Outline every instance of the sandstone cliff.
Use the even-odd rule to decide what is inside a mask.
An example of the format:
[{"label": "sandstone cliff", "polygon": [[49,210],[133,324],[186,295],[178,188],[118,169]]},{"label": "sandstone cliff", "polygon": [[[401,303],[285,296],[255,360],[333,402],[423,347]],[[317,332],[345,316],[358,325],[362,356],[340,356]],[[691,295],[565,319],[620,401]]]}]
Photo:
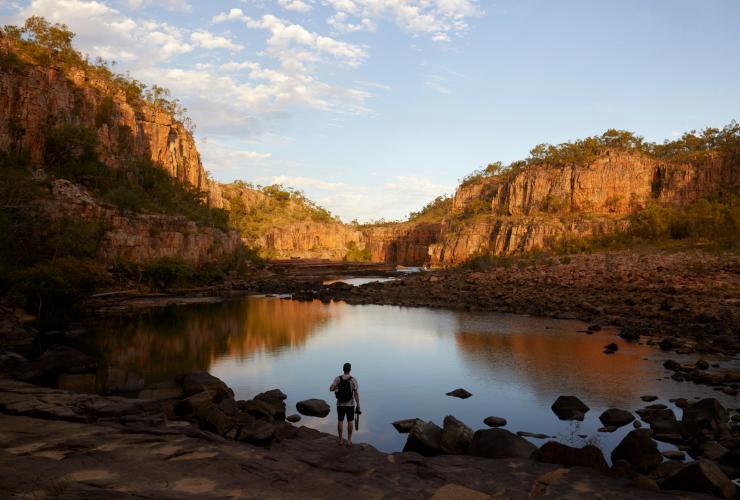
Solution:
[{"label": "sandstone cliff", "polygon": [[242,245],[239,235],[233,231],[226,232],[216,228],[200,225],[182,216],[139,213],[122,215],[117,209],[99,203],[82,188],[66,180],[58,179],[51,182],[53,198],[49,211],[54,214],[69,216],[98,221],[102,226],[104,231],[99,249],[99,258],[106,266],[125,262],[144,264],[162,257],[175,257],[196,265],[201,265],[236,253]]},{"label": "sandstone cliff", "polygon": [[438,242],[429,247],[429,261],[433,266],[457,264],[480,252],[501,255],[519,254],[538,248],[544,248],[561,238],[580,237],[607,233],[627,226],[629,214],[642,209],[651,201],[683,207],[704,196],[721,191],[738,193],[738,155],[713,152],[696,161],[660,160],[638,152],[607,148],[589,162],[558,165],[543,163],[527,165],[519,170],[485,178],[474,179],[461,185],[455,194],[452,212],[442,224]]}]

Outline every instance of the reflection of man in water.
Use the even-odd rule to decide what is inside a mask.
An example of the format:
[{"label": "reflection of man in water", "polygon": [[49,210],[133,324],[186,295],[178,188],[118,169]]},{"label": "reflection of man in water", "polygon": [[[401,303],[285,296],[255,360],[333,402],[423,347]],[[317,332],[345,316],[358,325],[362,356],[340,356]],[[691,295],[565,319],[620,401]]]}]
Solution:
[{"label": "reflection of man in water", "polygon": [[343,445],[343,421],[345,417],[348,423],[348,428],[347,447],[352,445],[353,422],[355,417],[355,403],[359,412],[360,403],[357,380],[350,375],[351,367],[350,363],[343,364],[343,374],[335,378],[330,387],[330,391],[335,392],[337,399],[338,425],[338,444]]}]

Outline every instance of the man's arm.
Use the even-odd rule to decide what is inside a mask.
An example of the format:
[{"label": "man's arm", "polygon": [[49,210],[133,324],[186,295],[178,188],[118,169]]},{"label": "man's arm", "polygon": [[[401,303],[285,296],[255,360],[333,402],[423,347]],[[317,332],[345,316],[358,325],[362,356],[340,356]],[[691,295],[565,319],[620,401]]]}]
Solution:
[{"label": "man's arm", "polygon": [[358,409],[360,406],[359,387],[356,381],[357,380],[354,380],[353,388],[354,398]]},{"label": "man's arm", "polygon": [[337,382],[336,378],[335,378],[330,386],[329,391],[332,392],[336,391],[337,387]]}]

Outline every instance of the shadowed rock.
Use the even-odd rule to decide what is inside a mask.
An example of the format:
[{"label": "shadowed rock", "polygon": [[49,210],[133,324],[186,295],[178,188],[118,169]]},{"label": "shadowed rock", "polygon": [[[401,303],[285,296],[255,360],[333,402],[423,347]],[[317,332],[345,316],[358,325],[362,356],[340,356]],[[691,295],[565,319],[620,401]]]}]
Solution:
[{"label": "shadowed rock", "polygon": [[420,419],[416,418],[406,419],[396,421],[392,423],[392,424],[397,431],[402,434],[409,433],[416,422],[421,421]]},{"label": "shadowed rock", "polygon": [[720,468],[712,462],[703,460],[699,460],[683,467],[674,474],[666,479],[663,486],[666,489],[696,492],[697,493],[708,493],[723,498],[732,498],[735,494],[736,488],[730,480]]},{"label": "shadowed rock", "polygon": [[608,465],[601,450],[595,446],[591,445],[587,445],[582,448],[571,447],[554,441],[549,441],[542,446],[532,454],[532,458],[541,462],[565,465],[567,467],[579,466],[595,468],[601,470],[608,470]]},{"label": "shadowed rock", "polygon": [[599,420],[607,427],[621,427],[628,424],[636,419],[631,413],[625,410],[615,408],[611,408],[606,410],[599,416]]},{"label": "shadowed rock", "polygon": [[651,437],[651,432],[646,429],[639,429],[630,431],[611,453],[611,457],[613,464],[619,460],[626,460],[635,471],[645,474],[662,463],[663,457],[658,450],[656,442]]},{"label": "shadowed rock", "polygon": [[411,451],[419,453],[425,456],[433,456],[442,453],[441,447],[442,429],[431,421],[427,422],[417,420],[412,427],[410,431],[405,445],[403,449],[404,452]]},{"label": "shadowed rock", "polygon": [[214,402],[219,402],[225,398],[233,398],[233,393],[224,382],[207,372],[194,372],[183,376],[182,381],[183,390],[186,395],[190,396],[204,391],[208,391],[212,393]]},{"label": "shadowed rock", "polygon": [[446,453],[455,454],[465,453],[472,441],[473,435],[472,429],[457,419],[453,416],[447,415],[444,420],[440,446],[442,451]]},{"label": "shadowed rock", "polygon": [[514,434],[504,429],[487,429],[475,431],[472,441],[468,449],[468,453],[472,455],[493,458],[529,458],[537,448],[531,443],[525,439]]},{"label": "shadowed rock", "polygon": [[507,425],[507,420],[504,418],[494,416],[490,416],[485,418],[483,422],[490,427],[502,427],[506,425]]},{"label": "shadowed rock", "polygon": [[446,394],[446,395],[459,398],[462,399],[466,399],[472,396],[472,393],[471,393],[466,390],[462,388],[459,388],[447,393]]},{"label": "shadowed rock", "polygon": [[310,399],[301,401],[296,404],[296,407],[299,413],[306,416],[313,416],[323,418],[327,416],[330,412],[330,407],[324,400],[318,399]]}]

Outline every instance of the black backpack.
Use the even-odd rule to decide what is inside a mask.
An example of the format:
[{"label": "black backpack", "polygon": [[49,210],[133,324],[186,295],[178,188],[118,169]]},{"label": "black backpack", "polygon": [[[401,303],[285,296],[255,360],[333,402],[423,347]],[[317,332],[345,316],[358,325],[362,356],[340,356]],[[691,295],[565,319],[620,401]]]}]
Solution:
[{"label": "black backpack", "polygon": [[339,380],[335,394],[338,402],[342,403],[350,401],[353,399],[352,381],[352,377],[345,379],[341,376],[339,376]]}]

